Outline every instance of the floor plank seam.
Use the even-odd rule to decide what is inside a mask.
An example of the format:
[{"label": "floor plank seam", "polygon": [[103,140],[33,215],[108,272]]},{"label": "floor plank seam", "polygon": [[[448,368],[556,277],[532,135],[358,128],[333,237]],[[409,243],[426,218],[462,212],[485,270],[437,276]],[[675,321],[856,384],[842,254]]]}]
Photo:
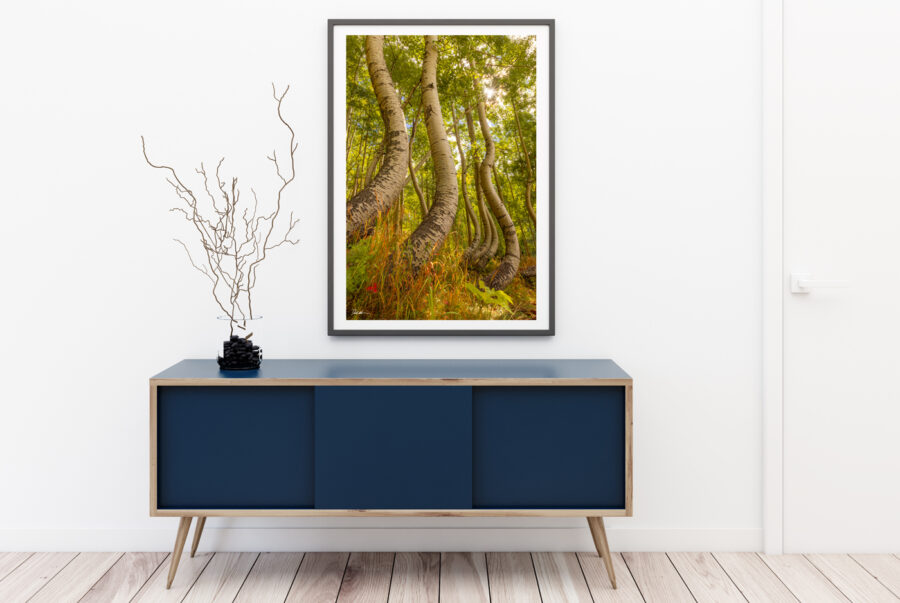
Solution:
[{"label": "floor plank seam", "polygon": [[144,581],[136,590],[134,595],[129,599],[129,603],[131,603],[143,589],[160,568],[164,565],[166,561],[171,559],[171,553],[167,553],[164,557],[156,567],[149,573],[147,577]]},{"label": "floor plank seam", "polygon": [[749,599],[743,591],[738,585],[732,577],[721,563],[714,553],[710,553],[710,555],[716,563],[721,569],[725,575],[734,586],[744,599],[746,601],[749,603]]},{"label": "floor plank seam", "polygon": [[896,592],[887,584],[880,579],[867,568],[853,555],[848,555],[851,559],[871,576],[880,584],[885,588],[893,595],[899,599],[900,599],[900,592]]},{"label": "floor plank seam", "polygon": [[[732,556],[709,552],[698,556],[697,560],[672,553],[663,553],[631,558],[636,567],[629,565],[629,555],[610,556],[611,561],[618,563],[622,579],[632,581],[625,590],[637,595],[634,600],[649,600],[636,576],[642,576],[645,588],[652,588],[654,580],[663,575],[669,576],[669,587],[681,590],[669,572],[670,567],[675,573],[692,601],[698,602],[720,593],[722,588],[739,594],[738,599],[749,603],[768,593],[777,593],[803,601],[809,601],[818,592],[856,603],[868,598],[867,593],[900,600],[897,592],[900,576],[900,557],[894,554],[864,556],[844,554],[831,557],[808,554],[781,557],[752,553]],[[61,587],[72,587],[65,594],[65,600],[79,602],[117,594],[117,602],[131,592],[130,601],[166,594],[168,600],[184,601],[209,589],[209,579],[222,581],[220,560],[230,558],[228,553],[208,553],[194,565],[193,576],[172,591],[156,593],[166,562],[172,562],[172,554],[145,558],[140,568],[148,575],[134,576],[126,591],[121,590],[120,576],[134,564],[131,553],[111,552],[96,556],[90,552],[64,553],[19,553],[5,560],[10,567],[0,581],[12,589],[27,588],[16,600],[36,601],[61,594]],[[534,599],[542,603],[557,596],[567,596],[568,588],[583,584],[589,597],[582,600],[596,602],[626,594],[610,590],[605,582],[595,583],[596,592],[591,590],[588,573],[597,581],[593,556],[565,553],[565,564],[558,553],[536,558],[533,551],[513,563],[522,578],[528,575],[524,559],[528,559],[537,591]],[[244,574],[231,576],[230,584],[236,587],[233,601],[241,599],[241,593],[247,590],[246,596],[274,577],[285,591],[281,603],[288,601],[299,580],[314,577],[315,571],[300,575],[305,563],[309,571],[312,559],[308,553],[292,554],[293,563],[275,563],[267,556],[272,553],[256,553]],[[497,601],[508,593],[504,584],[503,553],[472,552],[468,555],[474,563],[483,558],[484,568],[481,578],[465,578],[465,588],[486,588],[486,601]],[[337,569],[341,569],[341,575],[332,599],[335,603],[360,594],[345,583],[351,571],[351,554],[346,554],[344,568],[331,565],[330,581],[335,579]],[[392,552],[387,589],[383,590],[383,571],[379,579],[386,603],[396,595],[403,596],[404,588],[397,566],[398,553]],[[544,575],[543,586],[537,560],[555,567],[561,563],[568,577],[559,584]],[[444,554],[437,553],[437,574],[429,584],[437,586],[437,601],[447,601],[451,593],[443,593]],[[746,581],[753,575],[769,587],[761,591]],[[488,562],[492,554],[497,556],[493,573]],[[579,572],[569,563],[571,554],[575,556]],[[274,576],[267,570],[272,567],[279,568]],[[655,566],[659,572],[653,573],[645,571]],[[246,553],[241,564],[247,567]],[[70,577],[75,581],[70,586],[67,581]],[[650,565],[637,573],[645,563]],[[379,563],[384,568],[382,554]]]},{"label": "floor plank seam", "polygon": [[340,592],[343,587],[344,580],[346,576],[347,570],[349,566],[349,562],[351,557],[352,557],[352,553],[348,554],[345,562],[345,566],[343,570],[341,580],[336,594],[334,603],[338,602],[340,598]]},{"label": "floor plank seam", "polygon": [[443,554],[440,552],[438,552],[438,603],[440,603],[441,595],[442,581],[442,577],[443,563],[442,565],[443,558]]},{"label": "floor plank seam", "polygon": [[388,602],[390,601],[391,593],[393,585],[394,569],[396,565],[397,553],[393,552],[392,563],[390,574],[388,591],[386,601]]},{"label": "floor plank seam", "polygon": [[304,552],[301,556],[300,560],[294,573],[289,586],[281,603],[286,603],[290,593],[293,589],[294,584],[298,575],[303,562],[307,557],[307,553]]},{"label": "floor plank seam", "polygon": [[96,580],[78,600],[79,602],[85,598],[91,591],[95,585],[99,583],[113,568],[117,564],[122,560],[125,554],[126,553],[122,552],[104,573],[98,580]]},{"label": "floor plank seam", "polygon": [[632,570],[625,555],[622,555],[622,560],[629,572],[641,597],[646,603],[647,599],[643,592],[642,593],[641,587]]},{"label": "floor plank seam", "polygon": [[529,558],[530,558],[535,579],[535,583],[538,587],[538,593],[541,603],[544,603],[543,599],[543,595],[540,590],[535,562],[533,557],[533,553],[529,552]]},{"label": "floor plank seam", "polygon": [[12,568],[10,570],[7,574],[0,578],[0,583],[2,583],[4,579],[15,572],[18,568],[34,555],[34,552],[28,554],[16,565]]},{"label": "floor plank seam", "polygon": [[83,553],[79,553],[76,554],[56,572],[45,581],[26,601],[30,601],[36,597],[40,591],[44,589],[54,578]]},{"label": "floor plank seam", "polygon": [[185,592],[184,596],[179,600],[182,601],[187,598],[191,591],[199,580],[201,575],[206,571],[213,559],[218,553],[213,553],[206,562],[201,569],[194,578],[189,587]]},{"label": "floor plank seam", "polygon": [[307,559],[307,553],[304,552],[298,564],[284,598],[282,603],[286,603],[288,598],[293,590],[296,580],[304,561]]},{"label": "floor plank seam", "polygon": [[679,570],[677,566],[672,560],[669,553],[663,553],[670,564],[675,570],[676,574],[678,575],[681,580],[687,591],[690,595],[693,600],[697,603],[696,597],[690,588]]},{"label": "floor plank seam", "polygon": [[624,556],[620,553],[618,553],[630,576],[632,581],[635,585],[642,600],[646,602],[646,598],[642,592],[638,583],[635,577]]},{"label": "floor plank seam", "polygon": [[791,594],[795,600],[802,603],[800,598],[779,575],[769,565],[765,560],[760,553],[754,553],[760,560],[763,564],[782,584]]},{"label": "floor plank seam", "polygon": [[246,574],[243,579],[239,588],[238,588],[232,601],[232,603],[237,599],[246,582],[261,557],[263,553],[261,552],[256,555],[254,560]]},{"label": "floor plank seam", "polygon": [[[581,572],[582,577],[585,583],[588,587],[588,592],[591,599],[592,603],[596,603],[593,593],[590,588],[581,560],[578,554],[575,552],[575,558]],[[543,597],[542,600],[543,603]]]},{"label": "floor plank seam", "polygon": [[842,590],[810,559],[808,554],[803,554],[802,557],[829,583],[850,603],[854,603],[852,599]]}]

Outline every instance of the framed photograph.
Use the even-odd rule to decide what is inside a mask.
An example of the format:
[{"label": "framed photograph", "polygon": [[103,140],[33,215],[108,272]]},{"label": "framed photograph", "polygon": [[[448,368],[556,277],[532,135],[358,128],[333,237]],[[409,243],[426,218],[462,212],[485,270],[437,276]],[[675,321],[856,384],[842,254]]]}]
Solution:
[{"label": "framed photograph", "polygon": [[329,335],[554,335],[554,20],[329,20]]}]

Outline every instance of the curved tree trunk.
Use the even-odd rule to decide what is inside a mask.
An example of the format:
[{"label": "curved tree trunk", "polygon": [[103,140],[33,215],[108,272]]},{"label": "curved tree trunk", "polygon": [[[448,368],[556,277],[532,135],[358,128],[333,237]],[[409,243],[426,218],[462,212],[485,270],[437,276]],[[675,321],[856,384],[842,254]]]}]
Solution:
[{"label": "curved tree trunk", "polygon": [[532,226],[536,225],[536,217],[535,210],[531,201],[532,190],[533,186],[533,182],[529,180],[526,184],[526,189],[525,200],[526,208],[531,218],[532,222]]},{"label": "curved tree trunk", "polygon": [[425,50],[423,62],[422,85],[422,104],[424,108],[424,118],[430,146],[435,184],[433,203],[426,217],[406,241],[403,253],[406,264],[413,272],[417,271],[443,243],[453,226],[458,206],[458,190],[455,166],[443,121],[437,87],[436,75],[438,55],[435,45],[438,36],[425,36]]},{"label": "curved tree trunk", "polygon": [[476,160],[474,174],[474,184],[476,192],[476,201],[483,234],[482,240],[472,251],[469,261],[476,268],[483,264],[483,260],[489,250],[492,240],[492,230],[488,212],[486,205],[484,201],[483,192],[480,182],[481,179],[479,170],[480,162]]},{"label": "curved tree trunk", "polygon": [[[488,207],[488,211],[490,219],[495,243],[494,244],[493,253],[484,261],[489,262],[493,257],[502,256],[505,250],[505,242],[500,235],[500,230],[498,227],[498,221],[491,210],[490,204]],[[486,193],[484,198],[487,198]]]},{"label": "curved tree trunk", "polygon": [[479,254],[477,265],[481,269],[485,268],[492,258],[496,255],[499,244],[499,238],[490,208],[486,201],[480,168],[481,163],[479,164],[478,188],[480,197],[479,202],[487,234],[485,238],[484,245]]},{"label": "curved tree trunk", "polygon": [[488,253],[491,242],[492,230],[484,201],[483,194],[480,184],[479,167],[480,163],[476,147],[476,136],[473,123],[472,107],[465,110],[466,121],[474,167],[474,185],[476,192],[476,203],[478,207],[479,221],[481,227],[482,237],[476,239],[467,249],[464,255],[468,262],[477,267],[481,264],[484,256]]},{"label": "curved tree trunk", "polygon": [[493,182],[498,195],[501,201],[505,206],[509,204],[509,199],[503,191],[501,176],[496,166],[496,162],[491,166],[491,170],[493,177]]},{"label": "curved tree trunk", "polygon": [[482,271],[496,254],[499,246],[499,238],[493,215],[487,203],[481,170],[482,161],[478,165],[476,183],[480,209],[486,234],[483,244],[477,251],[477,259],[474,265]]},{"label": "curved tree trunk", "polygon": [[429,209],[425,199],[424,194],[417,177],[416,176],[414,167],[410,159],[409,164],[409,178],[413,185],[416,194],[419,200],[423,220],[427,216]]},{"label": "curved tree trunk", "polygon": [[404,183],[409,150],[405,119],[400,101],[385,62],[383,51],[383,36],[366,36],[366,55],[369,73],[379,108],[385,127],[384,142],[385,146],[384,160],[381,168],[371,182],[349,200],[347,206],[347,241],[351,242],[369,234],[380,214],[390,209],[391,205],[401,194]]},{"label": "curved tree trunk", "polygon": [[[468,244],[470,248],[474,241],[480,240],[481,236],[481,232],[480,225],[476,217],[468,195],[467,182],[467,176],[468,166],[459,132],[457,116],[455,110],[455,105],[452,108],[453,127],[460,159],[460,175],[462,190],[466,213],[466,222],[468,237]],[[470,221],[474,224],[475,231],[474,236],[471,230]]]},{"label": "curved tree trunk", "polygon": [[520,258],[520,250],[515,226],[491,181],[491,174],[495,158],[495,148],[485,110],[485,105],[482,100],[478,105],[479,120],[485,144],[485,157],[480,166],[481,181],[484,193],[503,232],[505,247],[505,253],[498,267],[488,278],[487,285],[494,289],[503,289],[511,283],[518,270]]}]

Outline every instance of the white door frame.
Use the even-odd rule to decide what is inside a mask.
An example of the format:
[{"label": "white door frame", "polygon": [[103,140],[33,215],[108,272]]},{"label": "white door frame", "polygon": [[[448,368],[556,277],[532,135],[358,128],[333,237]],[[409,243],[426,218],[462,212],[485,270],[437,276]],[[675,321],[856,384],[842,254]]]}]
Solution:
[{"label": "white door frame", "polygon": [[783,43],[783,0],[762,0],[762,246],[763,250],[762,273],[762,355],[763,517],[763,544],[765,554],[779,554],[783,552],[783,470],[783,368],[784,354],[783,345],[784,297],[785,285],[783,267],[783,71],[784,64]]}]

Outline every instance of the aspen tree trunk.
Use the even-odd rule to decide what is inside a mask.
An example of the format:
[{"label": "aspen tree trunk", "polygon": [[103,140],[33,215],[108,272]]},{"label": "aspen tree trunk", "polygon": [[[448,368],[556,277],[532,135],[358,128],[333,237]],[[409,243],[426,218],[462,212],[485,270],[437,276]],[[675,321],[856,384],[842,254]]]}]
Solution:
[{"label": "aspen tree trunk", "polygon": [[[530,253],[533,255],[536,249],[536,233],[535,229],[536,225],[536,221],[528,221],[527,224],[531,235],[530,248]],[[502,178],[505,182],[508,194],[508,198],[511,199],[510,203],[515,203],[514,188],[511,180],[507,174],[501,174]],[[526,184],[526,195],[530,190],[531,182]],[[500,185],[498,180],[498,182],[498,188]]]},{"label": "aspen tree trunk", "polygon": [[405,208],[403,197],[403,193],[401,191],[397,204],[395,230],[398,236],[402,234]]},{"label": "aspen tree trunk", "polygon": [[355,129],[351,129],[350,122],[352,115],[348,110],[348,121],[346,141],[346,146],[345,163],[349,163],[349,156],[352,146],[356,131]]},{"label": "aspen tree trunk", "polygon": [[394,84],[385,62],[383,50],[384,36],[366,36],[366,57],[369,73],[385,129],[384,139],[385,149],[382,167],[370,183],[348,201],[346,234],[348,243],[370,234],[379,215],[390,209],[391,204],[401,195],[407,168],[409,150],[405,118]]},{"label": "aspen tree trunk", "polygon": [[367,147],[367,153],[365,153],[362,159],[360,174],[359,178],[360,182],[359,190],[362,190],[366,185],[366,179],[368,171],[373,164],[373,160],[375,156],[377,148],[371,145]]},{"label": "aspen tree trunk", "polygon": [[[412,154],[413,146],[416,134],[419,116],[422,106],[420,105],[412,124],[409,146],[410,146],[410,151],[408,155],[408,167],[409,173],[405,182],[412,182],[415,192],[419,200],[423,221],[428,212],[428,209],[422,189],[416,175],[416,169],[413,165]],[[420,165],[424,163],[425,159],[420,162]]]},{"label": "aspen tree trunk", "polygon": [[478,250],[478,255],[476,265],[477,268],[483,270],[489,263],[496,254],[499,246],[499,238],[493,215],[487,203],[481,170],[483,161],[478,164],[477,177],[476,182],[480,208],[483,217],[486,234],[483,247]]},{"label": "aspen tree trunk", "polygon": [[491,170],[493,177],[493,181],[494,185],[499,197],[504,206],[508,205],[508,201],[506,195],[503,191],[500,174],[497,168],[496,163],[491,166]]},{"label": "aspen tree trunk", "polygon": [[526,188],[525,201],[526,209],[532,221],[532,226],[536,225],[536,216],[534,207],[531,201],[532,191],[534,182],[529,180],[526,184]]},{"label": "aspen tree trunk", "polygon": [[382,142],[377,148],[366,172],[365,181],[365,186],[368,186],[371,182],[374,171],[383,156],[385,149],[385,142],[384,138]]},{"label": "aspen tree trunk", "polygon": [[484,241],[484,246],[480,251],[476,266],[481,269],[485,268],[490,261],[496,254],[499,244],[499,239],[493,219],[491,211],[486,201],[480,168],[481,163],[479,163],[479,172],[477,181],[480,207],[483,213],[484,224],[487,230],[487,234]]},{"label": "aspen tree trunk", "polygon": [[486,284],[493,289],[503,289],[511,283],[515,276],[518,269],[520,258],[520,250],[515,226],[491,181],[491,173],[495,159],[495,148],[486,114],[484,100],[478,103],[479,120],[485,144],[485,156],[480,167],[481,181],[485,196],[502,229],[505,245],[505,253],[498,267],[488,278]]},{"label": "aspen tree trunk", "polygon": [[357,148],[357,154],[354,173],[352,181],[352,195],[355,195],[358,189],[358,184],[361,168],[360,166],[368,150],[368,136],[363,134],[360,138]]},{"label": "aspen tree trunk", "polygon": [[[497,234],[498,244],[498,248],[497,252],[494,256],[501,256],[505,255],[505,248],[506,246],[504,237],[500,236],[501,232],[496,215],[493,218],[493,225],[495,234]],[[502,203],[502,197],[501,200]],[[505,208],[505,202],[504,205]]]},{"label": "aspen tree trunk", "polygon": [[467,246],[472,243],[473,235],[472,228],[473,228],[469,213],[465,210],[463,217],[465,222],[466,234],[466,244]]},{"label": "aspen tree trunk", "polygon": [[[415,173],[418,173],[430,157],[430,150],[426,150],[425,154],[415,165],[412,171]],[[411,183],[411,175],[408,173],[405,180],[405,185]]]},{"label": "aspen tree trunk", "polygon": [[515,203],[515,192],[510,179],[507,173],[502,173],[495,169],[494,172],[495,180],[497,184],[498,190],[501,189],[505,191],[501,197],[506,205],[509,206]]},{"label": "aspen tree trunk", "polygon": [[521,151],[525,158],[528,176],[526,183],[525,205],[533,224],[536,225],[536,214],[531,199],[534,181],[534,175],[530,157],[530,153],[525,143],[519,118],[517,108],[513,102],[513,111],[517,128],[518,135],[521,147]]},{"label": "aspen tree trunk", "polygon": [[[376,150],[372,159],[369,163],[365,178],[365,186],[369,185],[375,172],[384,156],[386,148],[387,139],[383,136],[381,143]],[[407,99],[402,105],[404,113],[409,100],[409,94],[407,94]],[[409,142],[410,155],[411,155],[412,143],[411,138]],[[414,90],[419,85],[416,83],[412,90]],[[413,132],[416,130],[414,125]]]},{"label": "aspen tree trunk", "polygon": [[[346,111],[346,157],[345,162],[349,160],[349,154],[352,147],[352,141],[355,130],[351,128],[352,110],[348,102],[348,105]],[[352,81],[356,84],[359,69],[362,59],[363,54],[361,53],[357,60]]]},{"label": "aspen tree trunk", "polygon": [[466,236],[466,243],[467,245],[471,243],[473,237],[472,228],[472,223],[469,214],[464,211],[463,218],[465,222]]},{"label": "aspen tree trunk", "polygon": [[[495,163],[491,169],[493,177],[492,185],[493,185],[502,204],[508,208],[508,204],[506,195],[503,191],[499,174]],[[505,254],[505,240],[498,237],[500,244],[501,242],[502,247],[498,247],[498,253]],[[499,232],[497,226],[498,226],[495,215],[494,228],[495,226],[495,232]],[[521,255],[521,245],[520,247],[520,257]]]},{"label": "aspen tree trunk", "polygon": [[453,226],[458,206],[458,190],[455,166],[443,121],[437,86],[436,76],[438,56],[435,44],[438,36],[425,36],[425,49],[422,76],[422,101],[425,123],[431,151],[434,180],[434,200],[432,206],[422,222],[406,241],[403,254],[408,267],[415,272],[440,248]]},{"label": "aspen tree trunk", "polygon": [[412,165],[409,166],[410,172],[410,178],[419,201],[423,221],[429,211],[422,188],[421,187]]},{"label": "aspen tree trunk", "polygon": [[[460,177],[466,214],[466,223],[469,247],[471,247],[473,241],[480,240],[481,233],[479,224],[477,220],[468,195],[467,182],[467,174],[468,166],[459,132],[457,116],[456,115],[455,106],[451,106],[451,110],[453,121],[454,134],[460,159]],[[475,231],[474,238],[470,225],[470,220],[474,225]]]},{"label": "aspen tree trunk", "polygon": [[470,107],[465,110],[465,115],[472,156],[472,162],[474,166],[474,184],[476,192],[476,201],[478,208],[481,237],[477,237],[466,251],[464,256],[468,262],[477,267],[481,262],[484,255],[488,253],[491,242],[491,229],[480,183],[479,168],[480,164],[476,146],[476,136],[473,123],[472,108]]}]

